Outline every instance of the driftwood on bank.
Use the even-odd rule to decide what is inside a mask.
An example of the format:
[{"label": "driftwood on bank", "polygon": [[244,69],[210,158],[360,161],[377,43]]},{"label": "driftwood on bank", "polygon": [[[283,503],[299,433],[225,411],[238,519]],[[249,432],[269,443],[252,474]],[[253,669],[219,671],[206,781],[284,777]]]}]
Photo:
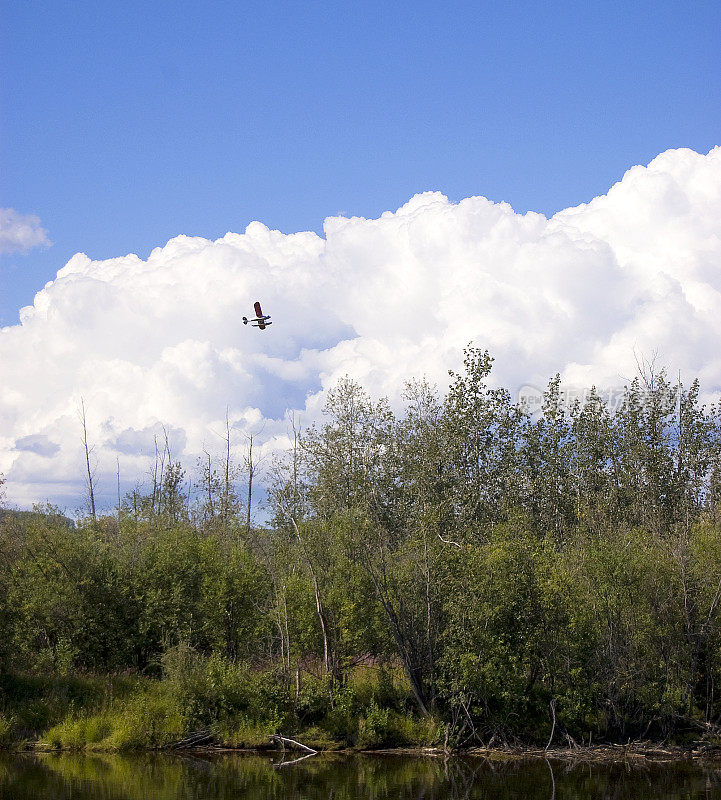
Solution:
[{"label": "driftwood on bank", "polygon": [[271,735],[270,740],[280,744],[283,755],[285,754],[286,743],[289,747],[298,749],[304,752],[300,757],[289,761],[282,761],[273,765],[274,767],[278,768],[292,765],[318,754],[319,752],[299,742],[279,735]]},{"label": "driftwood on bank", "polygon": [[319,752],[303,744],[302,743],[280,735],[271,735],[270,737],[271,741],[275,741],[281,745],[281,748],[284,752],[286,744],[291,747],[294,747],[306,752],[311,755],[315,755]]},{"label": "driftwood on bank", "polygon": [[203,744],[206,744],[213,739],[213,732],[209,729],[205,729],[192,732],[187,736],[179,740],[168,745],[168,749],[183,749],[196,747]]}]

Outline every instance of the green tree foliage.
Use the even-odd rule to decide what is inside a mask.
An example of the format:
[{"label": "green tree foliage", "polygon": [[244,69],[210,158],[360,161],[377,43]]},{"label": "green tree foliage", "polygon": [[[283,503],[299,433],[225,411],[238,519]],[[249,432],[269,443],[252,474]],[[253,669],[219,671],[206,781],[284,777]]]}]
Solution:
[{"label": "green tree foliage", "polygon": [[[404,408],[396,413],[347,377],[328,393],[322,421],[304,431],[292,422],[290,449],[267,473],[268,526],[251,527],[236,486],[243,478],[233,461],[229,425],[222,462],[204,459],[192,498],[183,465],[160,453],[149,492],[139,487],[127,496],[114,517],[91,516],[72,525],[51,508],[0,516],[0,669],[6,675],[71,675],[128,671],[157,680],[160,688],[133,699],[163,742],[193,726],[214,725],[229,741],[252,742],[278,728],[305,728],[312,739],[370,745],[435,740],[457,745],[519,738],[538,742],[642,736],[721,736],[721,518],[721,427],[718,409],[702,406],[698,381],[685,388],[648,366],[627,386],[618,410],[607,407],[596,392],[568,409],[558,375],[548,385],[541,412],[531,417],[491,380],[490,354],[470,346],[445,396],[422,380],[407,385]],[[109,701],[108,718],[67,722],[68,737],[91,728],[106,741],[145,742],[137,727],[122,728],[127,715]],[[0,713],[11,700],[0,693]]]}]

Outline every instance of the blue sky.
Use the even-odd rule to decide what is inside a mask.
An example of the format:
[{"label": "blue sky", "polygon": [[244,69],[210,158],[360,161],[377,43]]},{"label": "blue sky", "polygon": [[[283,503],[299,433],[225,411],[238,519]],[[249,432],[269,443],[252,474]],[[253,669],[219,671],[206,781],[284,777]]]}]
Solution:
[{"label": "blue sky", "polygon": [[477,194],[510,202],[517,211],[535,210],[549,214],[600,195],[633,164],[644,164],[667,148],[688,147],[704,153],[719,142],[721,126],[721,4],[717,2],[489,3],[378,3],[86,2],[69,3],[4,0],[0,44],[0,206],[39,216],[53,246],[0,257],[0,324],[15,324],[18,310],[78,250],[98,259],[134,252],[146,257],[151,248],[180,233],[214,238],[257,219],[281,231],[320,230],[324,217],[340,213],[376,217],[424,189],[438,189],[454,200]]},{"label": "blue sky", "polygon": [[[566,387],[619,387],[635,369],[637,355],[656,354],[672,375],[699,376],[708,398],[721,398],[721,238],[721,2],[392,3],[68,2],[3,1],[0,13],[0,472],[5,478],[5,501],[23,508],[47,499],[71,510],[81,501],[84,464],[76,413],[81,399],[87,409],[99,494],[112,507],[119,470],[124,489],[149,473],[156,438],[171,430],[186,469],[220,447],[227,414],[239,452],[251,434],[269,461],[287,446],[287,411],[306,425],[318,419],[328,390],[348,374],[399,409],[405,379],[424,376],[443,389],[469,341],[488,349],[496,359],[493,378],[516,394],[522,386],[541,387],[558,371]],[[262,333],[239,322],[258,298],[275,323]]]}]

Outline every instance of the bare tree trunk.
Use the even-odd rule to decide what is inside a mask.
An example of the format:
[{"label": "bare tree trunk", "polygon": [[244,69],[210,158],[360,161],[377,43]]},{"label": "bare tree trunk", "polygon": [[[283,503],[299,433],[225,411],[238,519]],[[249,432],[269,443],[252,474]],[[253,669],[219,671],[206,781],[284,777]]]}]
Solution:
[{"label": "bare tree trunk", "polygon": [[280,607],[278,607],[277,612],[277,620],[278,628],[280,635],[280,639],[281,659],[285,667],[286,659],[286,641],[282,615]]},{"label": "bare tree trunk", "polygon": [[291,516],[291,522],[299,542],[304,553],[311,577],[313,583],[317,614],[319,621],[323,638],[324,652],[324,664],[326,672],[330,671],[330,655],[327,630],[324,612],[320,595],[318,582],[313,565],[302,538],[297,524],[294,518]]},{"label": "bare tree trunk", "polygon": [[186,500],[186,506],[185,513],[187,518],[190,518],[191,506],[191,495],[193,488],[192,478],[188,478],[188,484]]},{"label": "bare tree trunk", "polygon": [[226,406],[226,432],[225,441],[226,447],[224,471],[223,511],[223,524],[226,529],[228,524],[231,495],[230,479],[231,475],[231,439],[229,421],[228,409]]},{"label": "bare tree trunk", "polygon": [[376,513],[375,523],[378,534],[378,554],[380,561],[379,568],[374,567],[373,556],[369,547],[365,548],[364,566],[375,587],[376,594],[386,614],[390,629],[395,642],[419,709],[423,715],[428,715],[429,702],[424,688],[422,670],[418,650],[414,642],[407,637],[404,631],[393,601],[392,594],[389,590],[385,553],[383,543],[384,536],[382,526]]},{"label": "bare tree trunk", "polygon": [[283,605],[284,615],[283,617],[286,646],[285,644],[287,663],[287,671],[289,674],[291,665],[290,646],[290,641],[288,619],[287,600],[285,591],[283,597]]},{"label": "bare tree trunk", "polygon": [[374,573],[370,571],[371,578],[374,582],[378,597],[386,613],[392,635],[395,642],[418,707],[423,715],[428,715],[428,702],[416,658],[404,634],[396,612],[388,596],[382,591]]},{"label": "bare tree trunk", "polygon": [[556,698],[552,698],[549,705],[552,717],[552,726],[549,738],[544,750],[548,750],[550,746],[555,732],[556,722],[556,705],[557,703]]},{"label": "bare tree trunk", "polygon": [[427,648],[429,668],[429,685],[431,689],[430,703],[434,703],[434,694],[431,688],[435,686],[435,672],[434,667],[435,661],[433,635],[433,626],[431,588],[431,571],[428,552],[427,534],[424,522],[424,566],[425,590],[426,612],[426,626]]},{"label": "bare tree trunk", "polygon": [[90,512],[93,520],[96,520],[96,511],[94,493],[93,476],[90,461],[90,454],[93,449],[88,446],[87,430],[85,406],[83,397],[81,400],[81,420],[83,435],[83,439],[86,463],[86,475]]},{"label": "bare tree trunk", "polygon": [[157,443],[157,436],[154,436],[155,454],[155,460],[153,472],[153,488],[151,500],[151,514],[154,515],[160,508],[163,475],[164,467],[165,451],[160,455]]},{"label": "bare tree trunk", "polygon": [[250,531],[251,521],[252,491],[252,486],[254,474],[253,451],[253,436],[249,435],[249,442],[247,462],[248,474],[248,490],[246,516],[246,528],[248,532]]},{"label": "bare tree trunk", "polygon": [[212,462],[210,452],[205,451],[207,458],[207,481],[206,485],[207,491],[207,514],[211,520],[214,518],[215,514],[213,499]]}]

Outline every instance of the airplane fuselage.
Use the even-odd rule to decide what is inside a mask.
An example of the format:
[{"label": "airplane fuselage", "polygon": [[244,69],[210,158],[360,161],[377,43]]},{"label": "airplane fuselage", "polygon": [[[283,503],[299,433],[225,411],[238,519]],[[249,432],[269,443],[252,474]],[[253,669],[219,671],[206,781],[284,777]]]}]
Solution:
[{"label": "airplane fuselage", "polygon": [[273,324],[270,321],[270,315],[263,315],[259,300],[254,303],[254,309],[256,313],[256,317],[249,320],[244,315],[242,318],[243,324],[247,325],[250,320],[252,326],[260,328],[262,331],[267,326]]}]

